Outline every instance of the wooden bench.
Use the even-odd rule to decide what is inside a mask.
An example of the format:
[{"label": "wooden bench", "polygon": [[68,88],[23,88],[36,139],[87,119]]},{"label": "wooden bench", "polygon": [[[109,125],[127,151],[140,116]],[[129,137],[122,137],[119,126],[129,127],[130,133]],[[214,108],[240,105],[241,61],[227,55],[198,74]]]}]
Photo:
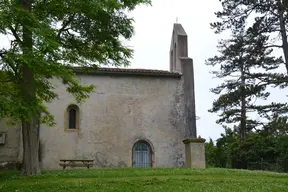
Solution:
[{"label": "wooden bench", "polygon": [[61,159],[60,162],[62,163],[58,164],[63,167],[64,170],[67,167],[87,167],[89,169],[91,167],[93,167],[93,161],[95,160],[79,160],[65,159]]}]

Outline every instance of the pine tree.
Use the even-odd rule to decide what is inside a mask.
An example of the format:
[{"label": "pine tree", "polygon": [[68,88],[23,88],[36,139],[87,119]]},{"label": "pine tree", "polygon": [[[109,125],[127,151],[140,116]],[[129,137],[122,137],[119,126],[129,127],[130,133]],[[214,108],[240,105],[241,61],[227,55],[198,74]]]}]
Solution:
[{"label": "pine tree", "polygon": [[282,107],[282,104],[271,104],[264,106],[257,106],[255,103],[255,99],[265,99],[269,96],[269,92],[266,91],[266,87],[270,84],[264,81],[257,81],[256,76],[262,75],[267,77],[267,73],[252,72],[255,70],[264,69],[269,71],[273,69],[283,62],[281,57],[277,58],[270,56],[273,50],[268,48],[267,47],[268,36],[262,35],[256,35],[251,32],[251,29],[247,31],[243,29],[236,29],[239,31],[234,30],[234,33],[230,39],[220,41],[218,48],[221,56],[216,56],[207,60],[205,64],[209,65],[219,67],[220,71],[214,71],[213,73],[217,78],[221,78],[224,82],[215,88],[211,89],[212,93],[219,95],[219,98],[213,102],[213,107],[209,111],[215,113],[221,111],[220,118],[217,122],[221,124],[225,123],[230,124],[239,123],[241,139],[245,140],[247,137],[247,132],[258,126],[261,122],[256,121],[255,119],[249,118],[248,113],[257,112],[262,115],[267,113],[266,109]]},{"label": "pine tree", "polygon": [[223,31],[228,29],[233,31],[248,25],[246,20],[252,17],[255,17],[252,27],[259,35],[265,35],[270,36],[277,35],[279,32],[281,39],[281,45],[275,44],[272,38],[268,47],[279,48],[283,50],[284,60],[283,64],[285,65],[286,69],[286,73],[288,73],[288,49],[287,32],[288,10],[286,7],[286,1],[276,0],[260,0],[262,1],[254,0],[220,0],[223,10],[215,13],[215,14],[219,21],[210,24],[213,29],[215,29],[215,33],[220,33]]}]

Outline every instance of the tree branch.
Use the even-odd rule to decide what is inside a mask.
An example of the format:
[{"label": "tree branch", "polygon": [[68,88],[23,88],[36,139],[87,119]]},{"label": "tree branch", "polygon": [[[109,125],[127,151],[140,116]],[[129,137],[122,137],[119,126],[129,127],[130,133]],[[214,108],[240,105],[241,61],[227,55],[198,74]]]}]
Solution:
[{"label": "tree branch", "polygon": [[7,51],[0,51],[0,57],[3,58],[5,53],[7,53]]},{"label": "tree branch", "polygon": [[[15,75],[16,78],[18,76],[17,67],[13,66],[13,64],[6,63],[13,71]],[[0,50],[0,56],[3,61],[4,55],[6,52],[7,54],[7,51],[3,51],[1,52]],[[9,82],[13,80],[7,80],[5,81],[0,81],[3,82]]]},{"label": "tree branch", "polygon": [[268,46],[264,46],[264,48],[283,48],[283,45],[270,45]]},{"label": "tree branch", "polygon": [[18,35],[16,29],[15,29],[11,26],[9,26],[9,28],[16,40],[20,45],[22,47],[23,42],[22,41]]},{"label": "tree branch", "polygon": [[66,29],[66,28],[73,20],[76,14],[77,13],[75,13],[71,15],[65,23],[63,20],[63,25],[59,30],[57,36],[57,38],[60,38],[61,33],[70,29]]},{"label": "tree branch", "polygon": [[8,80],[1,81],[3,80],[0,81],[1,83],[5,83],[12,82],[12,79],[8,79]]}]

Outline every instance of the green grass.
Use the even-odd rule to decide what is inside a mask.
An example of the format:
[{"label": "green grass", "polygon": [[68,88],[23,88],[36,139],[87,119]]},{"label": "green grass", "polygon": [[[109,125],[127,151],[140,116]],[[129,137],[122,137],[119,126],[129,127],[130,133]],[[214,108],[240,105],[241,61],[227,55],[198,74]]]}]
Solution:
[{"label": "green grass", "polygon": [[20,177],[18,172],[0,172],[0,192],[12,191],[15,192],[56,192],[98,192],[107,191],[105,192],[120,191],[130,192],[137,191],[158,192],[162,191],[167,192],[183,192],[187,191],[198,192],[217,192],[221,191],[238,192],[279,192],[288,191],[288,174],[262,172],[238,170],[218,169],[211,168],[202,170],[198,169],[138,169],[128,168],[126,169],[102,169],[80,170],[52,171],[44,171],[40,176],[26,177]]}]

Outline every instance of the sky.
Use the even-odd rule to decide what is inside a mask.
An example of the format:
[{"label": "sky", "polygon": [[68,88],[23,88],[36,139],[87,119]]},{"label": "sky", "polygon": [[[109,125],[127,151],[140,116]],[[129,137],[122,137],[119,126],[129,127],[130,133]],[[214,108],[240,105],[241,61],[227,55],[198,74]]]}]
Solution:
[{"label": "sky", "polygon": [[[211,69],[204,65],[204,61],[210,57],[214,56],[217,52],[217,39],[221,39],[221,35],[215,35],[213,31],[210,27],[209,23],[215,21],[214,12],[222,8],[218,0],[210,0],[207,7],[207,1],[177,0],[152,0],[152,6],[148,5],[139,6],[129,14],[134,18],[135,33],[132,39],[126,43],[134,49],[134,56],[131,62],[130,68],[139,68],[152,69],[169,70],[169,52],[173,26],[177,19],[179,24],[180,22],[188,35],[188,54],[193,60],[194,64],[196,103],[196,115],[200,117],[197,123],[197,134],[206,139],[212,138],[214,140],[220,137],[220,133],[224,131],[222,127],[216,124],[217,115],[206,112],[212,105],[213,100],[217,98],[213,94],[209,92],[209,89],[217,85],[217,80],[213,79],[210,73]],[[0,38],[0,48],[9,47],[9,37],[1,35]]]},{"label": "sky", "polygon": [[[218,114],[207,112],[211,109],[213,101],[219,97],[210,92],[210,89],[215,87],[223,82],[223,79],[216,79],[211,73],[212,70],[218,70],[210,66],[205,65],[205,60],[218,54],[217,45],[219,40],[230,38],[230,32],[228,31],[217,35],[210,27],[210,23],[218,20],[214,13],[221,10],[222,6],[219,0],[209,0],[209,4],[205,1],[179,0],[164,0],[152,0],[152,6],[140,6],[130,14],[134,19],[135,33],[129,44],[134,50],[134,56],[131,62],[130,68],[137,68],[156,69],[169,70],[169,52],[173,28],[173,24],[177,22],[182,25],[188,36],[188,56],[193,59],[195,80],[196,114],[200,118],[197,122],[197,135],[199,135],[207,140],[211,138],[214,141],[220,137],[220,134],[225,132],[224,127],[215,123],[218,118]],[[273,102],[287,102],[287,91],[277,89],[267,88],[271,94],[266,101],[259,99],[255,100],[255,104],[267,104]],[[264,122],[264,119],[259,117],[256,112],[255,114],[248,113],[248,117]],[[255,14],[247,19],[247,25],[250,26],[254,22]],[[281,50],[274,50],[272,54],[277,57],[283,55]],[[274,72],[285,72],[285,68],[283,64],[282,66]],[[279,34],[272,35],[269,38],[279,37]]]},{"label": "sky", "polygon": [[[217,114],[207,112],[212,106],[212,102],[218,97],[208,90],[220,84],[221,80],[214,78],[210,72],[214,69],[205,65],[205,60],[217,54],[217,47],[218,40],[229,37],[229,33],[219,34],[215,34],[210,27],[210,23],[216,21],[216,17],[213,13],[222,9],[219,0],[215,0],[205,1],[179,0],[152,0],[152,6],[145,5],[137,7],[133,12],[129,13],[134,19],[135,33],[133,37],[128,43],[134,50],[134,56],[131,62],[130,68],[139,68],[152,69],[169,70],[169,54],[173,25],[176,21],[183,26],[188,36],[188,56],[193,59],[195,80],[196,108],[196,115],[201,118],[197,122],[197,134],[206,139],[210,138],[215,141],[224,131],[221,125],[216,125]],[[273,91],[272,97],[267,102],[285,99],[285,96],[279,91]],[[0,47],[9,46],[6,36],[0,36]],[[279,95],[283,95],[282,99],[279,99]]]},{"label": "sky", "polygon": [[218,0],[210,0],[208,6],[206,1],[178,0],[152,0],[152,6],[140,6],[130,14],[133,16],[134,20],[135,33],[129,44],[134,50],[134,56],[131,62],[130,68],[137,68],[154,69],[169,70],[169,53],[172,34],[173,26],[177,19],[179,23],[183,26],[188,36],[188,55],[192,58],[194,63],[196,104],[196,115],[201,118],[197,121],[197,134],[206,139],[212,138],[214,140],[220,137],[220,133],[225,132],[221,125],[216,125],[217,115],[207,112],[212,106],[212,101],[218,97],[208,90],[218,85],[221,81],[214,78],[210,73],[212,68],[205,65],[205,60],[217,54],[217,43],[219,39],[227,37],[227,34],[220,35],[216,35],[210,27],[210,23],[216,20],[215,11],[221,10],[221,6]]}]

